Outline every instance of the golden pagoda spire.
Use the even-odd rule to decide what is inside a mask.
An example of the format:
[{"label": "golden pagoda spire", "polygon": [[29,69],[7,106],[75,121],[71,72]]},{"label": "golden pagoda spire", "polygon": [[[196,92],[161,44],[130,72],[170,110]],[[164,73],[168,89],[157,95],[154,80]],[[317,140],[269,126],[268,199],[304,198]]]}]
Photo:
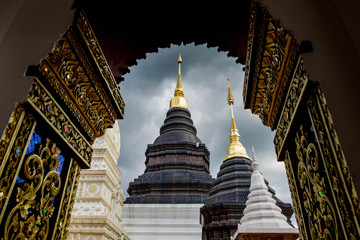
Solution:
[{"label": "golden pagoda spire", "polygon": [[230,86],[229,79],[227,79],[228,85],[228,95],[227,99],[229,106],[230,104],[231,116],[231,121],[230,138],[230,142],[229,147],[228,147],[226,156],[223,161],[225,161],[231,158],[236,157],[244,157],[249,159],[251,158],[247,155],[246,150],[240,141],[240,135],[239,135],[237,127],[235,123],[233,110],[234,98],[233,98]]},{"label": "golden pagoda spire", "polygon": [[176,86],[174,94],[174,97],[171,99],[170,104],[170,108],[180,107],[183,108],[187,109],[188,108],[188,104],[183,92],[182,86],[181,75],[181,66],[182,60],[180,52],[179,55],[178,60],[179,68],[178,77]]}]

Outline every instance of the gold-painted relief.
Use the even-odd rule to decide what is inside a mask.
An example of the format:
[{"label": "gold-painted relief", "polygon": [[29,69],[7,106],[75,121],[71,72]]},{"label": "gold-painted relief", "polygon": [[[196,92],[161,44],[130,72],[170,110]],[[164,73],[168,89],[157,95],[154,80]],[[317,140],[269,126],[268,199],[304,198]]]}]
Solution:
[{"label": "gold-painted relief", "polygon": [[311,80],[306,71],[304,61],[295,38],[290,32],[283,28],[279,22],[271,16],[267,9],[252,1],[250,16],[250,26],[248,39],[246,67],[244,89],[244,106],[259,116],[264,125],[276,130],[274,142],[279,161],[284,160],[297,220],[302,239],[360,239],[360,209],[358,197],[338,138],[320,84]]},{"label": "gold-painted relief", "polygon": [[58,217],[55,224],[55,230],[53,234],[53,239],[59,240],[66,239],[68,231],[68,227],[70,223],[71,216],[71,212],[75,201],[76,191],[78,186],[78,182],[80,175],[80,169],[78,165],[77,165],[75,161],[71,160],[70,166],[68,170],[68,173],[63,192],[63,197],[59,206],[58,212]]},{"label": "gold-painted relief", "polygon": [[295,139],[297,160],[299,161],[297,165],[297,180],[301,189],[300,194],[302,197],[302,204],[307,216],[307,223],[311,239],[343,239],[336,217],[336,209],[332,201],[333,200],[327,196],[330,194],[325,177],[322,173],[323,168],[318,150],[314,142],[310,141],[305,131],[304,133],[304,127],[301,125],[299,130],[297,131]]},{"label": "gold-painted relief", "polygon": [[301,206],[301,200],[300,202],[301,197],[297,188],[297,184],[296,183],[297,179],[295,177],[291,161],[288,150],[286,151],[284,155],[284,162],[286,170],[287,177],[290,191],[296,219],[301,239],[308,239],[306,229],[305,223]]},{"label": "gold-painted relief", "polygon": [[303,239],[347,239],[351,240],[360,239],[359,216],[359,209],[358,200],[345,159],[340,146],[326,103],[325,99],[320,87],[315,87],[307,102],[303,101],[297,109],[297,114],[292,121],[294,126],[289,130],[288,136],[285,147],[284,158],[290,188],[299,229]]},{"label": "gold-painted relief", "polygon": [[[265,126],[270,126],[273,130],[277,121],[280,105],[286,92],[286,87],[290,81],[290,78],[296,57],[298,46],[296,41],[287,30],[284,29],[277,20],[272,18],[264,8],[262,11],[264,12],[261,24],[258,28],[258,45],[252,82],[252,90],[250,103],[253,114],[258,114]],[[250,53],[248,55],[250,58]]]},{"label": "gold-painted relief", "polygon": [[117,118],[123,118],[125,104],[122,99],[116,83],[99,45],[83,12],[76,14],[74,24],[55,45],[49,56],[42,60],[38,66],[29,68],[28,74],[34,75],[33,86],[26,102],[20,104],[16,107],[0,141],[0,239],[65,239],[75,198],[81,168],[89,168],[92,154],[91,145],[96,138],[104,134],[106,129],[111,126]]},{"label": "gold-painted relief", "polygon": [[360,209],[358,203],[358,199],[356,191],[353,184],[349,169],[348,169],[345,158],[340,146],[329,111],[326,104],[325,98],[320,88],[317,88],[311,99],[309,100],[308,107],[309,114],[311,118],[318,145],[325,167],[326,173],[329,183],[329,187],[334,199],[334,204],[336,208],[338,216],[341,216],[341,221],[340,223],[347,238],[348,239],[360,239],[359,215]]},{"label": "gold-painted relief", "polygon": [[59,172],[55,170],[59,167],[59,161],[58,156],[60,151],[56,144],[47,139],[45,145],[40,145],[39,149],[32,149],[35,153],[27,155],[17,180],[16,199],[16,204],[10,211],[7,216],[3,239],[46,239],[50,231],[50,227],[49,222],[53,214],[55,201],[55,197],[59,194],[61,187],[61,178]]},{"label": "gold-painted relief", "polygon": [[282,155],[283,146],[287,136],[290,129],[291,124],[298,107],[300,103],[305,89],[308,83],[309,79],[308,75],[305,70],[304,61],[302,57],[299,57],[297,65],[286,96],[282,110],[274,139],[275,149],[279,159],[281,159]]},{"label": "gold-painted relief", "polygon": [[72,32],[69,30],[62,39],[58,41],[54,49],[48,58],[44,59],[40,65],[40,69],[47,78],[50,83],[58,92],[60,96],[64,95],[64,101],[71,109],[76,118],[88,131],[89,137],[93,140],[97,137],[102,136],[107,128],[113,124],[116,118],[116,114],[109,100],[104,91],[99,85],[97,77],[93,72],[82,51],[77,44]]},{"label": "gold-painted relief", "polygon": [[41,114],[43,117],[64,140],[69,145],[82,161],[84,165],[90,167],[90,162],[92,154],[91,144],[85,139],[74,124],[69,120],[69,118],[59,105],[38,79],[35,79],[33,83],[33,87],[29,95],[28,101],[37,112]]},{"label": "gold-painted relief", "polygon": [[[5,215],[5,211],[9,202],[10,196],[13,194],[15,182],[24,158],[25,152],[26,147],[28,143],[28,140],[32,133],[32,131],[36,124],[34,119],[31,115],[26,113],[24,108],[18,105],[15,109],[10,120],[8,127],[5,131],[2,138],[1,142],[1,146],[6,146],[6,148],[1,150],[4,154],[1,156],[0,177],[0,210],[1,208],[0,217],[0,226],[3,226],[4,222]],[[11,134],[12,138],[6,138]],[[0,230],[1,233],[1,227]]]},{"label": "gold-painted relief", "polygon": [[258,5],[255,1],[251,1],[251,9],[249,23],[248,37],[247,44],[245,70],[244,82],[243,86],[243,102],[246,102],[248,87],[249,78],[250,72],[253,69],[250,69],[252,58],[252,52],[254,44],[256,21],[257,17]]},{"label": "gold-painted relief", "polygon": [[116,105],[120,110],[120,114],[117,118],[123,118],[124,114],[125,104],[124,100],[123,100],[116,82],[104,55],[94,33],[86,16],[84,12],[80,10],[79,16],[77,19],[76,25],[84,40],[88,49],[91,54],[103,77],[106,81],[105,82],[113,97],[116,101]]}]

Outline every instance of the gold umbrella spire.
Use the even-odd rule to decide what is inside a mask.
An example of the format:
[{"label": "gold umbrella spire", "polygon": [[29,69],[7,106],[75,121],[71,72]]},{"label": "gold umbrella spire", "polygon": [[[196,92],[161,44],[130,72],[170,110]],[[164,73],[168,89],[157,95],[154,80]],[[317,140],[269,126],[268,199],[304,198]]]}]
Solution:
[{"label": "gold umbrella spire", "polygon": [[229,79],[227,79],[228,87],[228,95],[227,99],[229,106],[230,104],[231,116],[231,121],[230,138],[230,142],[229,147],[228,147],[226,156],[223,161],[225,161],[231,158],[236,157],[244,157],[249,159],[251,158],[247,155],[246,150],[240,141],[240,135],[239,135],[237,127],[235,123],[233,110],[234,98],[233,98],[230,86]]},{"label": "gold umbrella spire", "polygon": [[175,89],[174,96],[171,100],[170,103],[170,108],[179,107],[181,107],[187,109],[188,107],[188,103],[184,95],[182,87],[181,74],[181,66],[182,60],[180,52],[179,55],[178,60],[179,68],[178,77],[176,87]]}]

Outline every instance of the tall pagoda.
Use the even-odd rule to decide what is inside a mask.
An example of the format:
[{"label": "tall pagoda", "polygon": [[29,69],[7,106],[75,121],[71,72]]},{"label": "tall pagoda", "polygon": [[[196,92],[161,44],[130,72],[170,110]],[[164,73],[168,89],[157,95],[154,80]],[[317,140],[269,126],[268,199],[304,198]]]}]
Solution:
[{"label": "tall pagoda", "polygon": [[129,235],[133,239],[201,239],[201,230],[199,210],[207,198],[210,189],[214,181],[209,172],[209,151],[197,136],[197,131],[191,118],[187,100],[184,96],[181,77],[181,67],[182,59],[180,54],[178,59],[179,71],[174,96],[170,102],[170,107],[166,115],[166,119],[160,129],[160,134],[153,143],[148,145],[146,151],[145,172],[129,184],[128,192],[130,196],[126,200],[123,212],[124,226]]},{"label": "tall pagoda", "polygon": [[[240,141],[240,136],[234,118],[233,107],[234,101],[228,78],[228,95],[227,100],[230,107],[231,116],[230,139],[230,143],[228,147],[227,152],[219,171],[215,182],[204,205],[201,209],[202,239],[205,240],[230,239],[237,230],[238,224],[243,216],[243,212],[245,208],[251,182],[251,175],[253,171],[252,165],[252,160],[247,154],[246,150]],[[283,202],[275,196],[275,191],[269,186],[267,180],[265,182],[273,199],[275,200],[277,205],[281,208],[282,212],[286,217],[289,224],[293,211],[291,204]]]}]

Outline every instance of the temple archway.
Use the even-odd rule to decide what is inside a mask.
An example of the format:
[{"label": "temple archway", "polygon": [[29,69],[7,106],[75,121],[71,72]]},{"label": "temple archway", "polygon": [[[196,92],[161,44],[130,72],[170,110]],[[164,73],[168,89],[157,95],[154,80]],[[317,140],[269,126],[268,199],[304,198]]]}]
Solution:
[{"label": "temple archway", "polygon": [[[73,25],[79,29],[65,37],[75,49],[80,49],[76,56],[81,58],[80,64],[86,64],[81,52],[86,51],[85,57],[90,59],[90,67],[95,68],[96,74],[105,80],[109,78],[109,67],[118,83],[128,67],[134,64],[148,52],[156,51],[160,47],[165,47],[172,43],[207,43],[229,52],[230,56],[237,56],[240,63],[246,63],[246,71],[244,97],[246,106],[260,116],[265,125],[277,130],[279,134],[275,141],[279,159],[287,161],[289,182],[293,184],[292,188],[294,205],[297,213],[300,229],[304,238],[330,234],[350,239],[359,237],[359,205],[356,191],[359,187],[358,175],[350,174],[359,170],[359,163],[355,160],[359,154],[359,138],[353,137],[353,132],[358,133],[360,128],[358,123],[359,115],[357,92],[360,81],[354,81],[356,70],[360,66],[358,34],[353,24],[356,14],[345,15],[356,11],[356,4],[352,5],[325,3],[276,3],[264,2],[281,22],[271,16],[266,9],[256,4],[251,6],[251,1],[243,1],[241,6],[232,8],[227,6],[214,8],[210,11],[182,6],[178,8],[185,15],[175,14],[169,9],[166,14],[152,5],[146,6],[143,13],[136,7],[124,4],[120,10],[111,5],[91,5],[83,1],[77,1],[74,6],[78,8],[84,8],[83,14],[88,17],[88,23],[78,10]],[[53,133],[43,132],[45,138],[51,140],[46,148],[53,154],[58,153],[52,141],[63,134],[64,139],[57,145],[75,153],[81,167],[86,166],[90,152],[86,146],[86,142],[74,142],[74,137],[66,138],[63,133],[68,131],[68,127],[86,126],[79,117],[75,126],[52,121],[46,111],[52,113],[54,107],[66,107],[62,104],[40,107],[44,100],[37,106],[32,105],[33,90],[29,95],[28,105],[16,109],[3,138],[2,175],[14,156],[19,168],[24,158],[25,148],[37,122],[49,120],[48,125],[55,127],[59,124],[60,132]],[[99,128],[90,126],[96,137],[101,135],[114,119],[123,115],[123,104],[112,78],[110,86],[103,82],[105,89],[98,97],[111,96],[110,102],[116,109],[107,109],[110,120]],[[29,68],[27,74],[36,76],[41,80],[34,83],[33,91],[43,89],[41,77],[51,80],[46,65],[40,64],[40,68]],[[308,221],[307,216],[317,208],[325,219],[333,218],[331,223],[320,220]],[[311,179],[311,171],[320,174],[319,182],[315,185],[312,180],[305,189],[302,180]],[[323,198],[329,200],[334,211],[323,212]],[[322,162],[311,165],[299,166],[298,161],[306,162],[305,155],[310,159]],[[306,188],[308,196],[316,196],[316,200],[297,199]],[[175,27],[170,32],[165,31],[169,19],[173,19]],[[80,133],[89,135],[85,139],[92,139],[91,131],[85,127]],[[45,217],[49,209],[37,209],[39,216]],[[14,196],[3,190],[1,198],[8,199]],[[308,14],[306,18],[297,12],[297,6]],[[308,178],[302,178],[295,172],[306,169],[303,173]],[[331,30],[334,25],[340,34],[331,35]],[[146,22],[139,22],[138,16],[147,16]],[[72,100],[77,104],[82,102],[73,94]],[[16,181],[12,180],[5,185],[13,188]],[[62,93],[54,84],[50,91],[45,93],[51,95],[54,88]],[[70,183],[72,190],[76,185],[76,177],[73,177],[74,182]],[[267,74],[275,74],[276,78],[266,79]],[[8,119],[9,108],[3,114],[3,118]],[[77,119],[77,113],[74,107],[72,119]],[[276,79],[281,81],[264,84],[264,80],[272,81]],[[19,95],[5,102],[18,101]],[[5,209],[0,218],[3,227]],[[97,88],[95,81],[90,81],[93,89]],[[68,176],[77,176],[69,170]],[[58,226],[60,232],[67,226]],[[65,218],[71,207],[63,213]],[[58,44],[63,47],[64,41],[60,40]],[[14,86],[13,82],[2,86]],[[98,50],[101,45],[105,54]],[[96,35],[99,41],[99,45],[92,33]],[[160,20],[155,20],[155,16],[160,16]],[[104,58],[108,60],[109,66],[105,63]],[[86,112],[80,112],[85,118]],[[52,222],[54,226],[61,222]],[[19,136],[23,141],[16,141]],[[181,30],[188,34],[182,33],[178,35]],[[63,196],[67,195],[64,188]],[[90,23],[94,30],[88,27]],[[54,166],[48,166],[50,171]],[[34,112],[35,107],[40,111]],[[94,121],[100,120],[95,116]],[[21,81],[14,81],[16,85]],[[62,78],[67,78],[66,73]]]}]

